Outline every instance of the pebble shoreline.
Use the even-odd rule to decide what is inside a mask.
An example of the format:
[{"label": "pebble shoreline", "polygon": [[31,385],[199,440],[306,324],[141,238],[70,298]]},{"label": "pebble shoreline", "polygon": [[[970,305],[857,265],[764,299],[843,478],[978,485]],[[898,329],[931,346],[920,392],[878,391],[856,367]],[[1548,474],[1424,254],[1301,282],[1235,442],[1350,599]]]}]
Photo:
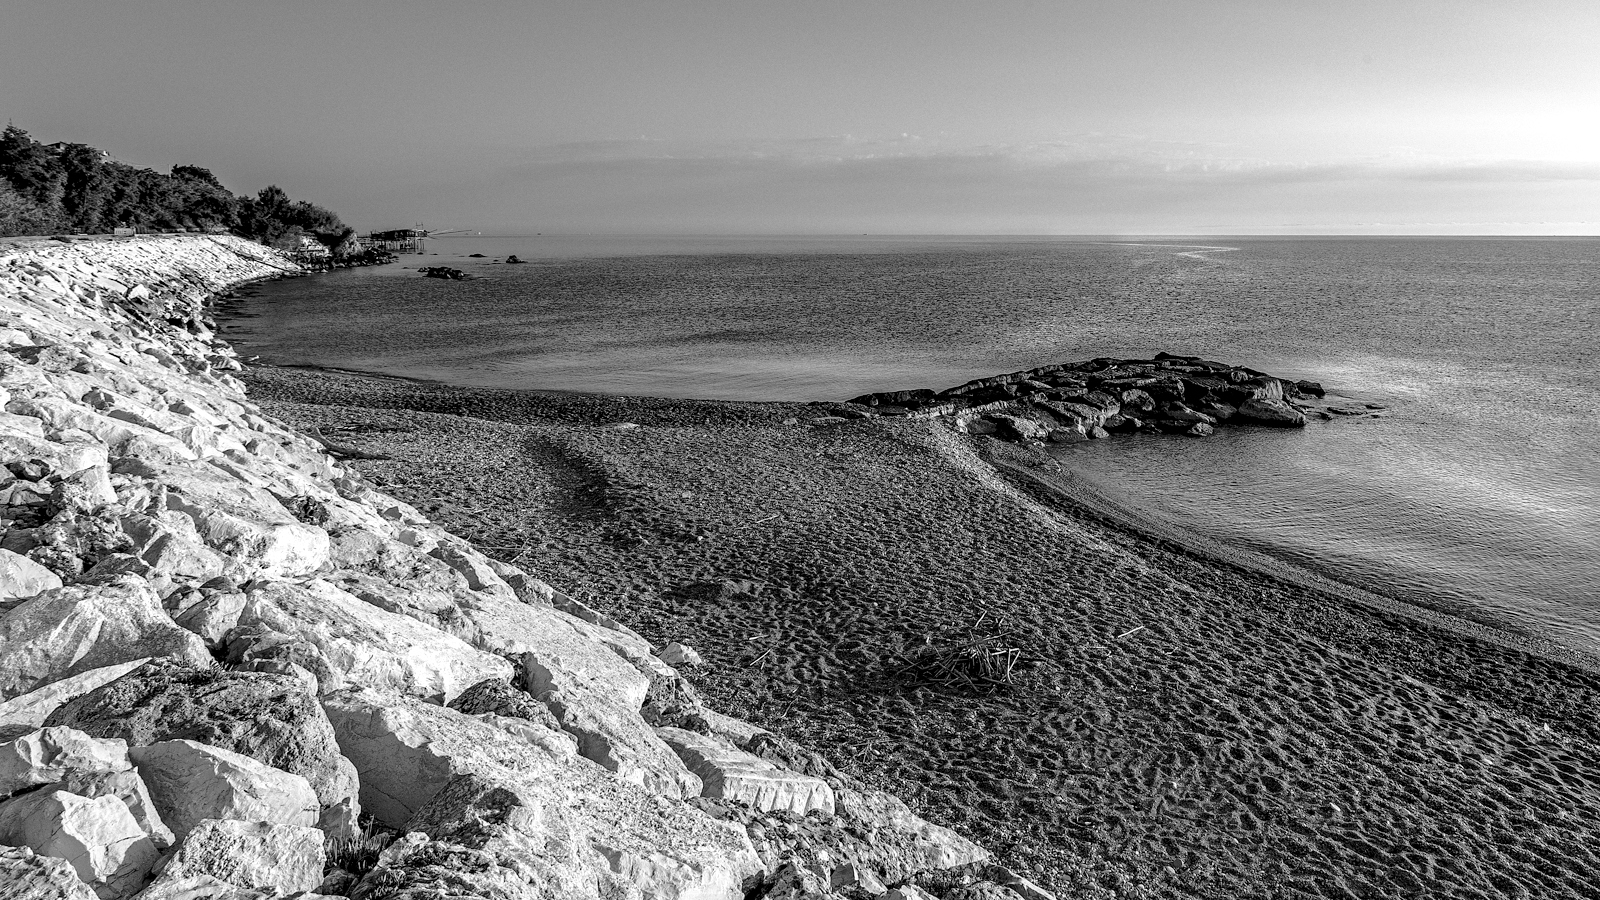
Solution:
[{"label": "pebble shoreline", "polygon": [[331,456],[323,442],[285,428],[245,397],[235,353],[217,338],[204,304],[240,284],[297,272],[285,257],[236,238],[37,242],[0,252],[0,696],[0,894],[16,898],[528,897],[796,898],[807,897],[964,898],[1049,896],[955,833],[923,821],[891,795],[869,788],[779,735],[713,711],[678,670],[696,657],[680,645],[657,650],[631,630],[514,566],[489,558]]}]

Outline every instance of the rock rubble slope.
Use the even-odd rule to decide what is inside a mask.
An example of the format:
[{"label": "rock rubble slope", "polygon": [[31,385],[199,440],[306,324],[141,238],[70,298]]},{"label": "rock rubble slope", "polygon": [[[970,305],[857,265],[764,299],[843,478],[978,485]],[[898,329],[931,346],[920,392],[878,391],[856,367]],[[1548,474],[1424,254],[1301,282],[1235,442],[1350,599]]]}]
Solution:
[{"label": "rock rubble slope", "polygon": [[190,238],[35,243],[0,255],[0,731],[0,897],[46,897],[671,898],[676,899],[920,896],[919,885],[950,894],[982,885],[1028,897],[1015,876],[987,865],[983,849],[914,815],[903,803],[834,775],[794,771],[803,753],[779,738],[706,709],[688,682],[637,635],[519,570],[494,561],[339,465],[318,442],[266,418],[243,394],[235,353],[215,337],[206,301],[238,285],[297,271],[285,257],[234,237]]}]

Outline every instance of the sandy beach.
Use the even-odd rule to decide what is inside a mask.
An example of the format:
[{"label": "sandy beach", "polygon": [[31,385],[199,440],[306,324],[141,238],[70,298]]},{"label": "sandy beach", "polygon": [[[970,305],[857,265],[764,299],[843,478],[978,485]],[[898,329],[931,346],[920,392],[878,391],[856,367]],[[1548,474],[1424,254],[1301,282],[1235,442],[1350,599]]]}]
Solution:
[{"label": "sandy beach", "polygon": [[[924,815],[986,844],[1008,865],[1069,897],[1594,897],[1600,890],[1600,667],[1536,640],[1446,618],[1156,526],[1083,488],[1051,461],[993,440],[957,435],[940,423],[874,420],[811,425],[826,409],[803,404],[711,402],[481,390],[323,371],[259,367],[246,374],[253,398],[288,425],[317,433],[371,481],[502,560],[512,562],[634,628],[656,645],[679,639],[699,650],[707,663],[691,675],[716,707],[795,737],[858,778],[898,793]],[[985,696],[915,684],[896,674],[902,654],[958,639],[973,627],[1000,630],[1035,663],[1012,688]]]}]

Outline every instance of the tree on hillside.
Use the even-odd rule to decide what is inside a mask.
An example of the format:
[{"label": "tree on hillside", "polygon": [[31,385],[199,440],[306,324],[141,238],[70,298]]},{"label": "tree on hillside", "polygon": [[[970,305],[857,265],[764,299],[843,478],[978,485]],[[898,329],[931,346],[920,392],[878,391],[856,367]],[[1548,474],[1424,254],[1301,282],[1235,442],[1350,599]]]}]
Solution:
[{"label": "tree on hillside", "polygon": [[5,178],[0,178],[0,236],[49,233],[59,230],[60,218],[56,211],[43,208],[28,197],[15,190]]},{"label": "tree on hillside", "polygon": [[185,213],[187,226],[203,229],[216,227],[231,228],[237,226],[239,200],[221,184],[209,170],[193,166],[174,166],[171,172],[171,177],[175,183],[179,204]]},{"label": "tree on hillside", "polygon": [[81,144],[66,144],[57,157],[65,176],[62,206],[70,227],[80,233],[94,233],[99,231],[108,188],[105,177],[103,154],[95,148]]},{"label": "tree on hillside", "polygon": [[18,195],[22,196],[36,212],[44,216],[51,229],[61,227],[65,218],[62,214],[62,202],[66,189],[66,174],[55,154],[30,138],[27,132],[9,124],[0,135],[0,175]]},{"label": "tree on hillside", "polygon": [[337,215],[328,210],[305,201],[292,201],[280,187],[272,185],[261,190],[255,198],[240,198],[238,233],[269,245],[290,248],[297,246],[302,235],[315,237],[327,247],[337,246],[351,233]]},{"label": "tree on hillside", "polygon": [[330,248],[351,247],[354,233],[333,212],[306,201],[295,201],[274,184],[252,197],[234,197],[208,169],[191,165],[174,166],[169,175],[111,160],[104,151],[82,144],[40,144],[21,129],[9,124],[0,135],[0,235],[47,234],[69,230],[85,233],[105,233],[124,226],[152,229],[232,229],[244,236],[282,247],[298,247],[302,235],[313,236]]}]

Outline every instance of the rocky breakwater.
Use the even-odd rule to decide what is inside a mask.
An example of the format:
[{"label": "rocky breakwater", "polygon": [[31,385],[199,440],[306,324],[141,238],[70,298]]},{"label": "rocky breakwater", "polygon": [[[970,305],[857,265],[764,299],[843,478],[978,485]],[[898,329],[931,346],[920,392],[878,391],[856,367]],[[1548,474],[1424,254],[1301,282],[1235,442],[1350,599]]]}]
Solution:
[{"label": "rocky breakwater", "polygon": [[1058,364],[980,379],[942,391],[916,390],[868,394],[850,401],[837,411],[849,416],[901,416],[949,418],[960,430],[1023,443],[1070,442],[1106,437],[1111,433],[1149,431],[1205,437],[1223,423],[1304,428],[1308,413],[1329,417],[1343,409],[1320,403],[1325,393],[1320,383],[1281,379],[1253,369],[1192,357],[1162,353],[1149,360],[1099,358],[1085,362]]},{"label": "rocky breakwater", "polygon": [[676,643],[659,653],[635,633],[515,568],[490,559],[338,464],[318,443],[263,416],[241,392],[232,351],[213,338],[202,303],[219,290],[294,268],[277,254],[236,239],[34,245],[0,257],[0,811],[0,897],[241,898],[344,896],[359,898],[887,898],[1044,896],[960,836],[921,820],[895,798],[861,786],[787,739],[708,710],[678,669],[695,655]]}]

